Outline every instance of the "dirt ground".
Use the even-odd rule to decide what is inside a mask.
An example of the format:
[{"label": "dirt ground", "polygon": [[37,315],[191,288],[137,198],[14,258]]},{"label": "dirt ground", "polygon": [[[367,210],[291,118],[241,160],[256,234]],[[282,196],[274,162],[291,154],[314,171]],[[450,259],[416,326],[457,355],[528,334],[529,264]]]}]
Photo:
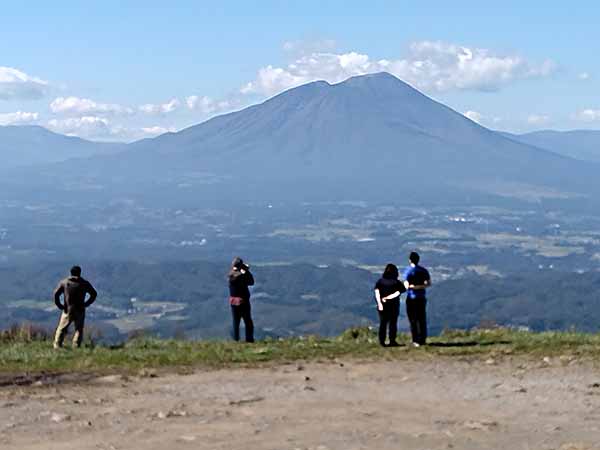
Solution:
[{"label": "dirt ground", "polygon": [[470,361],[447,358],[423,359],[419,361],[362,362],[350,360],[320,363],[282,365],[270,368],[199,371],[186,375],[166,374],[126,377],[115,375],[91,379],[80,383],[64,382],[23,387],[7,386],[0,388],[0,448],[4,450],[100,449],[105,450],[201,449],[338,450],[367,449],[529,449],[600,449],[600,371],[590,362],[547,360]]}]

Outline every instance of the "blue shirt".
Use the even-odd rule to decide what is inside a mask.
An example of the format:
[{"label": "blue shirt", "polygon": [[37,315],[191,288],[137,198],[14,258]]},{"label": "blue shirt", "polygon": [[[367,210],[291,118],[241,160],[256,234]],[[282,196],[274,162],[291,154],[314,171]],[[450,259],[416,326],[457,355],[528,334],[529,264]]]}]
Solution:
[{"label": "blue shirt", "polygon": [[[403,273],[403,279],[412,285],[421,285],[425,284],[425,281],[430,281],[430,275],[428,271],[423,267],[418,265],[414,266],[411,265],[406,268]],[[425,289],[419,290],[408,289],[407,294],[407,299],[426,299],[426,293]]]}]

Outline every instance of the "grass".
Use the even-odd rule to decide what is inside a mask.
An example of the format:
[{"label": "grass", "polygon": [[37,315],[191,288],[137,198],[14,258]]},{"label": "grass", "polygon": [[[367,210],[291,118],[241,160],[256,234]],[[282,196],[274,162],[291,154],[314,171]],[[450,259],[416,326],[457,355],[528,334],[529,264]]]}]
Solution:
[{"label": "grass", "polygon": [[544,357],[562,356],[566,359],[600,359],[600,334],[585,334],[573,332],[555,332],[535,333],[498,328],[487,330],[451,330],[429,340],[430,346],[417,349],[410,348],[408,336],[402,335],[399,340],[404,346],[397,348],[382,348],[378,345],[374,331],[367,328],[353,328],[334,338],[308,337],[261,341],[251,345],[226,341],[206,341],[164,340],[146,337],[137,337],[116,348],[89,343],[83,348],[75,350],[69,348],[54,350],[48,337],[41,332],[25,328],[15,328],[0,335],[0,375],[21,374],[91,372],[95,373],[134,372],[146,368],[175,370],[187,367],[218,368],[236,366],[254,366],[301,361],[325,361],[343,357],[372,360],[407,359],[441,357],[501,358],[515,356],[532,357],[540,360]]}]

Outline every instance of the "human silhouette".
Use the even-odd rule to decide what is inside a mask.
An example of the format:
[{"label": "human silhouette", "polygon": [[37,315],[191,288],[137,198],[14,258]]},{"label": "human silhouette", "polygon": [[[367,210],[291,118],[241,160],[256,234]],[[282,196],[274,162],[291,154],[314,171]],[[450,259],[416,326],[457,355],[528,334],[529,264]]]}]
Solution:
[{"label": "human silhouette", "polygon": [[[54,300],[57,307],[62,311],[56,331],[54,341],[54,348],[57,349],[62,347],[65,336],[71,323],[74,323],[75,331],[73,337],[73,347],[80,347],[83,340],[83,336],[86,308],[93,304],[97,297],[97,293],[91,283],[81,277],[81,267],[77,266],[73,266],[70,270],[70,276],[60,281],[54,292]],[[61,296],[65,298],[61,304]],[[90,296],[86,300],[86,295]]]}]

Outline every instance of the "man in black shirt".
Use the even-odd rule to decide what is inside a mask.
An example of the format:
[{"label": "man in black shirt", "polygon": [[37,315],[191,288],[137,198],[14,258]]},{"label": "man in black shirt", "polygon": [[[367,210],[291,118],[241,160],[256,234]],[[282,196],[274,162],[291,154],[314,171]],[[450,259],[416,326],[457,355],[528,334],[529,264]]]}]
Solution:
[{"label": "man in black shirt", "polygon": [[[78,266],[73,266],[70,271],[71,276],[65,279],[61,280],[54,292],[54,300],[56,305],[62,312],[55,335],[54,344],[55,349],[62,347],[65,336],[71,323],[74,323],[75,329],[73,340],[73,347],[80,347],[83,339],[83,333],[85,317],[85,310],[96,300],[97,292],[89,282],[81,277],[81,268]],[[64,296],[64,303],[61,303],[61,296]],[[86,301],[86,295],[90,296]]]}]

